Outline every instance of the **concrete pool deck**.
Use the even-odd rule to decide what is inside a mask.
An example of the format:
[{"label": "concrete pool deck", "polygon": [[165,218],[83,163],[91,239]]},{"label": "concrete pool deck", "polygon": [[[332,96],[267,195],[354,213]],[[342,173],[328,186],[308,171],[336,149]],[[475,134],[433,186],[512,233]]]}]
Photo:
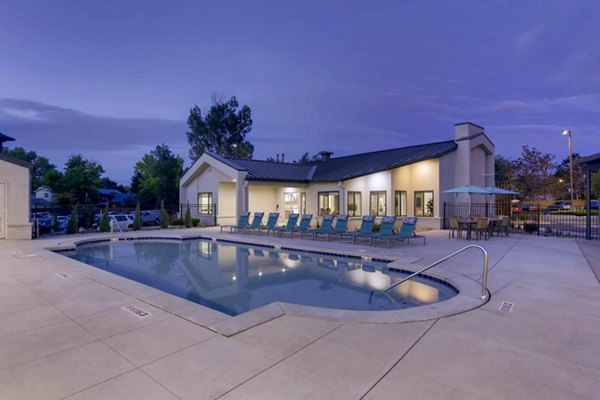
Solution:
[{"label": "concrete pool deck", "polygon": [[[492,300],[480,307],[457,315],[417,322],[379,323],[346,322],[282,314],[229,337],[209,328],[230,318],[223,314],[76,262],[43,249],[74,240],[69,237],[30,241],[0,241],[0,399],[306,399],[378,399],[401,398],[434,399],[596,399],[600,390],[600,284],[600,243],[551,238],[511,236],[482,241],[448,240],[446,231],[428,231],[426,247],[417,242],[388,249],[345,244],[269,238],[270,241],[340,251],[360,252],[397,259],[411,267],[424,266],[470,243],[481,244],[490,252],[489,288]],[[481,255],[473,251],[450,262],[443,269],[477,279],[481,274]],[[215,228],[168,233],[220,236]],[[142,319],[123,308],[131,304],[152,314]],[[502,301],[515,304],[511,312],[499,310]],[[245,235],[222,235],[241,238]]]}]

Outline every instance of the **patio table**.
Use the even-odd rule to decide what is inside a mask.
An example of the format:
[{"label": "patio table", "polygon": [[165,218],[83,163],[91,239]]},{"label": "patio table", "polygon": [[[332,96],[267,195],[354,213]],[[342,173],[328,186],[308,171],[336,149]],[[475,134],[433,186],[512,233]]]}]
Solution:
[{"label": "patio table", "polygon": [[466,228],[466,240],[471,240],[472,232],[473,227],[477,225],[477,220],[469,219],[461,219],[458,224]]}]

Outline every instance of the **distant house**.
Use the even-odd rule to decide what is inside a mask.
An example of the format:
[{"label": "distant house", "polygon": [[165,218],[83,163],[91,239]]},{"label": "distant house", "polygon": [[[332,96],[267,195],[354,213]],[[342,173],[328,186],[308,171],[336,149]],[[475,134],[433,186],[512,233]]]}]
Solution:
[{"label": "distant house", "polygon": [[32,230],[30,220],[30,185],[32,165],[24,161],[14,158],[0,152],[0,239],[31,239],[32,235]]},{"label": "distant house", "polygon": [[34,197],[37,199],[43,199],[47,201],[47,202],[51,202],[54,197],[54,193],[53,192],[49,187],[45,186],[40,187],[34,191]]},{"label": "distant house", "polygon": [[[196,216],[201,217],[214,213],[219,224],[233,223],[243,211],[279,211],[283,222],[290,213],[311,213],[317,217],[331,213],[349,214],[355,227],[363,215],[387,216],[417,216],[422,227],[441,228],[444,202],[469,201],[468,196],[443,193],[447,189],[468,184],[483,186],[494,186],[494,146],[484,132],[484,128],[471,123],[456,124],[453,140],[358,154],[335,158],[331,152],[321,152],[321,160],[302,164],[284,163],[223,157],[212,153],[205,153],[193,164],[180,181],[180,198],[182,204],[189,203]],[[471,201],[484,201],[484,197],[472,196]]]}]

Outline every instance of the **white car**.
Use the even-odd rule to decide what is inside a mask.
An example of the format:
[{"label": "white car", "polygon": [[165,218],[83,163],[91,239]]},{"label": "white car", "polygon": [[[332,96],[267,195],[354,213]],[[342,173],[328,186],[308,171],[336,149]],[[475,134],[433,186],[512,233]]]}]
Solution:
[{"label": "white car", "polygon": [[110,226],[111,226],[113,231],[124,231],[130,228],[132,224],[132,222],[126,215],[120,214],[116,214],[118,215],[114,215],[110,216],[110,222],[109,220]]}]

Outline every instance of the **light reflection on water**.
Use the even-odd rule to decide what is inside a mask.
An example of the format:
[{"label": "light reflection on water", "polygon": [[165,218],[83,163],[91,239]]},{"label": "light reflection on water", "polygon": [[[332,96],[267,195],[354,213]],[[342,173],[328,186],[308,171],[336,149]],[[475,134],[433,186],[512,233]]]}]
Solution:
[{"label": "light reflection on water", "polygon": [[[276,301],[322,307],[356,310],[391,310],[399,307],[383,295],[376,295],[369,305],[369,294],[371,290],[380,290],[406,276],[398,273],[390,272],[385,264],[340,257],[336,258],[312,253],[289,252],[238,244],[202,240],[176,241],[138,241],[104,242],[80,246],[69,256],[78,260],[232,315],[236,315]],[[453,289],[429,280],[418,279],[405,282],[389,292],[402,307],[410,307],[442,301],[457,294]]]}]

